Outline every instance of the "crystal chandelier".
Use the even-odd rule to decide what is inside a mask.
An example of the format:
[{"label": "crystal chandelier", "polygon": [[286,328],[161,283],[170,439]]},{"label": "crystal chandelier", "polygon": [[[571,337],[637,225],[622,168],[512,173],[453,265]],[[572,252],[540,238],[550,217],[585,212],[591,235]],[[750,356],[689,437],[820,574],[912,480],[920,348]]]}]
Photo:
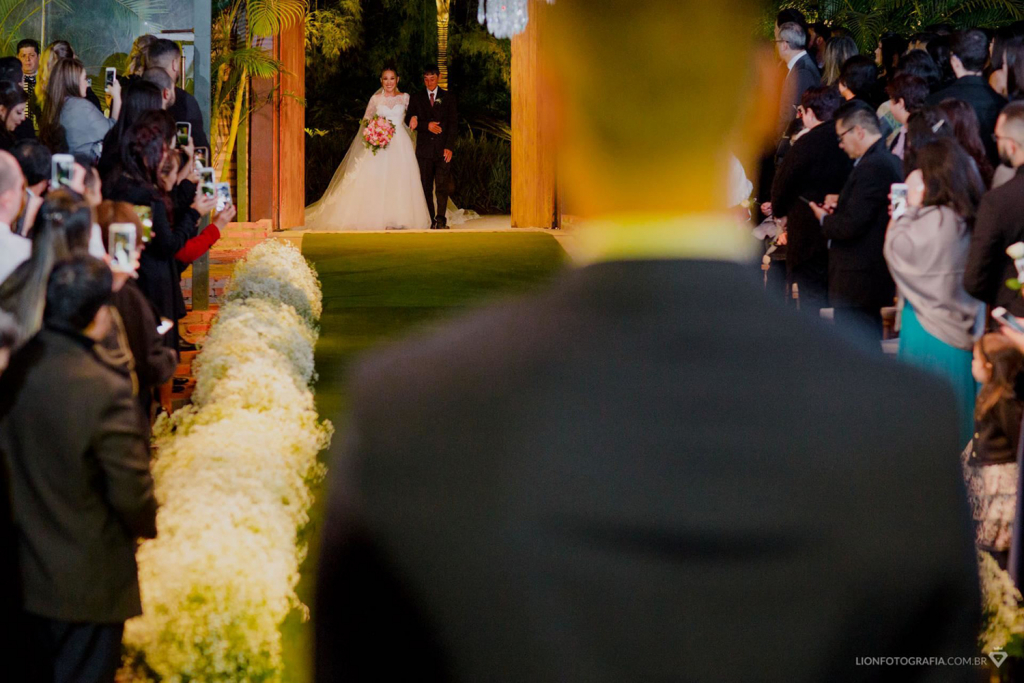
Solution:
[{"label": "crystal chandelier", "polygon": [[[480,0],[478,11],[478,20],[481,24],[485,24],[490,32],[497,38],[510,38],[526,29],[528,21],[528,11],[527,7],[529,0]],[[547,0],[550,5],[555,0]]]}]

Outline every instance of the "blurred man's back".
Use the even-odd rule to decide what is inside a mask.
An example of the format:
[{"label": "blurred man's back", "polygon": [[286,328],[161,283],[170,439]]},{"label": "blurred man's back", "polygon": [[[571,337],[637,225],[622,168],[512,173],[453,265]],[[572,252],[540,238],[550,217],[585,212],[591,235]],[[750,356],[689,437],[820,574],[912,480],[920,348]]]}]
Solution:
[{"label": "blurred man's back", "polygon": [[[559,0],[550,10],[555,37],[546,62],[562,80],[546,100],[572,124],[559,132],[563,187],[570,205],[592,221],[578,236],[591,265],[567,274],[544,294],[486,311],[435,336],[393,349],[362,368],[354,384],[353,414],[344,448],[337,454],[323,539],[316,607],[318,680],[591,681],[691,681],[973,680],[970,668],[889,668],[857,666],[857,657],[973,655],[979,602],[969,522],[959,469],[954,402],[943,384],[838,338],[816,320],[805,320],[770,300],[743,260],[745,237],[714,211],[724,204],[729,145],[748,154],[774,121],[740,119],[750,105],[748,50],[714,48],[720,35],[731,34],[749,8],[743,0],[716,3]],[[653,134],[630,132],[630,122],[652,128]]]}]

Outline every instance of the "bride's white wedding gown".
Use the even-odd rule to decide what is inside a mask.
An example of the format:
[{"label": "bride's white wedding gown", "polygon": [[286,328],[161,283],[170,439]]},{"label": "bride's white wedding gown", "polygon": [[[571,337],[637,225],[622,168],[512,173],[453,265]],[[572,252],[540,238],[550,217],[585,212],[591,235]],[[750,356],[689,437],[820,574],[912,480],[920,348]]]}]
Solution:
[{"label": "bride's white wedding gown", "polygon": [[370,100],[364,119],[376,115],[386,117],[397,130],[388,147],[375,155],[364,147],[361,127],[323,197],[316,203],[306,208],[305,224],[307,229],[317,231],[361,231],[395,229],[428,229],[431,221],[422,187],[414,143],[404,122],[410,96],[404,92],[390,97],[378,91]]}]

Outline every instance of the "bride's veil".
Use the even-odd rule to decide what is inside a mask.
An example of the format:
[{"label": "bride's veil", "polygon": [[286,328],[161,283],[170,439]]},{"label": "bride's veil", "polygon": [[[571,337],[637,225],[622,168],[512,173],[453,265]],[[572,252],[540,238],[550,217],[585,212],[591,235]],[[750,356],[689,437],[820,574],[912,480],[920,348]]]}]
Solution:
[{"label": "bride's veil", "polygon": [[[324,209],[331,204],[330,199],[341,187],[344,180],[367,156],[370,152],[364,146],[362,136],[364,125],[361,124],[345,156],[337,169],[326,190],[319,200],[305,208],[305,227],[310,228],[322,220],[329,221],[329,216],[323,216]],[[375,97],[383,92],[383,88],[379,88],[371,98]]]},{"label": "bride's veil", "polygon": [[[326,190],[320,199],[305,208],[305,227],[310,230],[319,222],[328,222],[330,217],[324,215],[325,210],[331,203],[330,199],[341,187],[346,177],[351,174],[370,153],[365,147],[362,138],[363,127],[362,123],[345,156],[331,180]],[[450,197],[445,211],[449,225],[457,225],[479,217],[475,211],[458,209]],[[415,143],[416,132],[406,128]],[[370,99],[383,93],[383,88],[379,88]]]}]

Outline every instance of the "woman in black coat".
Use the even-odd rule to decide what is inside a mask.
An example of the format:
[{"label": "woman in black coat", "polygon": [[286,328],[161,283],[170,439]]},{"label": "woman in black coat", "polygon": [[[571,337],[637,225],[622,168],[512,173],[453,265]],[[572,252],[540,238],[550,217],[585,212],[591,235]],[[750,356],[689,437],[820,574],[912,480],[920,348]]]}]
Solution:
[{"label": "woman in black coat", "polygon": [[[125,132],[121,142],[120,163],[104,186],[104,199],[150,207],[152,214],[152,236],[140,258],[138,286],[155,307],[160,316],[178,322],[186,312],[175,255],[195,234],[200,216],[210,211],[215,205],[215,199],[193,192],[192,204],[184,208],[180,201],[176,211],[172,197],[162,189],[159,182],[161,167],[167,155],[173,153],[174,121],[165,111],[150,111],[143,115]],[[176,326],[166,337],[167,345],[177,350],[178,336]]]}]

